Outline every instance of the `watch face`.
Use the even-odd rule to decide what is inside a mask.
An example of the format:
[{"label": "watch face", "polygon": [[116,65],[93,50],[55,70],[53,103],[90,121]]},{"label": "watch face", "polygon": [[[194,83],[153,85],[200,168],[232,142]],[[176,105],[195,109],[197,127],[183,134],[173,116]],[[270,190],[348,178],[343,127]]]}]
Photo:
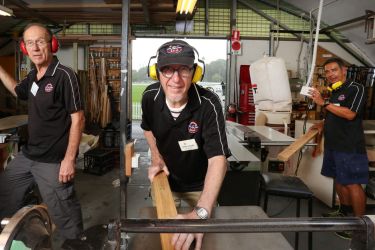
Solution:
[{"label": "watch face", "polygon": [[329,101],[330,100],[326,99],[325,98],[323,106],[325,107],[325,106],[329,105]]},{"label": "watch face", "polygon": [[199,218],[204,219],[208,219],[208,213],[206,209],[201,207],[196,207],[196,212]]}]

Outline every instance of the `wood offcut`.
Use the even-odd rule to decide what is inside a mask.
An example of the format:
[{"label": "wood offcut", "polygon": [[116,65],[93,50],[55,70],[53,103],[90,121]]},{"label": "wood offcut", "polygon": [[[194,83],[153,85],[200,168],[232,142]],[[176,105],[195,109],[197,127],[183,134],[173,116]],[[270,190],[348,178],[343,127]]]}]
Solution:
[{"label": "wood offcut", "polygon": [[290,145],[283,150],[283,151],[278,154],[277,158],[281,161],[287,161],[299,150],[312,139],[318,134],[318,130],[317,129],[313,129],[311,130],[310,130],[295,141]]}]

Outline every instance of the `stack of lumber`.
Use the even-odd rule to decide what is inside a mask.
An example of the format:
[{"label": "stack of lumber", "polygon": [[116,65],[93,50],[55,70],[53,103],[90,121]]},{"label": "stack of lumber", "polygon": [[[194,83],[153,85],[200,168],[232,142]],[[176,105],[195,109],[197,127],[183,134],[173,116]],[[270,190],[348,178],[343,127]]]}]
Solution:
[{"label": "stack of lumber", "polygon": [[102,128],[106,127],[111,120],[110,102],[108,96],[107,70],[107,59],[105,58],[95,59],[92,53],[90,55],[90,69],[89,76],[90,82],[87,93],[86,97],[87,113],[87,118],[90,123],[95,123],[99,124]]}]

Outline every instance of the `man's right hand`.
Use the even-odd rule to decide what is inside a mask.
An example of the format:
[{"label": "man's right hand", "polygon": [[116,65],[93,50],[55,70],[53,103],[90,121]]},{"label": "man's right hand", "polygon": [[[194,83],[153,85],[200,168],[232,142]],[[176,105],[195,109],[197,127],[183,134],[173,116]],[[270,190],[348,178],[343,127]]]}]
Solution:
[{"label": "man's right hand", "polygon": [[315,139],[315,141],[317,144],[314,148],[312,153],[312,157],[314,158],[318,156],[322,153],[322,147],[321,142],[322,144],[322,138],[323,134],[322,134],[324,126],[324,122],[319,122],[310,127],[310,130],[318,130],[318,134]]},{"label": "man's right hand", "polygon": [[148,177],[151,183],[153,180],[153,179],[159,172],[164,171],[167,176],[169,175],[169,172],[167,167],[164,161],[161,156],[152,156],[151,159],[151,164],[148,170]]}]

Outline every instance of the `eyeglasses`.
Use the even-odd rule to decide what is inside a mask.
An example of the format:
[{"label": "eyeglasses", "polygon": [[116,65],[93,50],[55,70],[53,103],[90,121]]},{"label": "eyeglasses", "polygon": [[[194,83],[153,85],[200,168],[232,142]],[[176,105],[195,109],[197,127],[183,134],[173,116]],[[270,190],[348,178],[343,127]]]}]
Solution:
[{"label": "eyeglasses", "polygon": [[39,40],[32,41],[32,40],[25,41],[25,43],[26,47],[30,48],[34,47],[35,43],[39,48],[42,48],[46,46],[49,41],[43,40],[45,39],[41,39]]},{"label": "eyeglasses", "polygon": [[176,71],[178,72],[179,76],[183,78],[188,78],[190,75],[192,70],[193,69],[186,66],[182,66],[177,69],[176,69],[172,67],[167,66],[160,69],[160,71],[164,77],[168,78],[172,78],[172,77]]}]

